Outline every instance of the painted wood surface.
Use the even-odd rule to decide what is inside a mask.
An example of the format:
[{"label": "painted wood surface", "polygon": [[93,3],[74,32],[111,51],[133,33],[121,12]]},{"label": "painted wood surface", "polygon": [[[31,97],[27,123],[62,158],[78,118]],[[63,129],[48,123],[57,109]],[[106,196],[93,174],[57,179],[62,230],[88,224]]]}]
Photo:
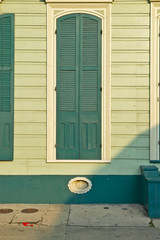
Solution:
[{"label": "painted wood surface", "polygon": [[13,141],[14,135],[13,131],[14,113],[14,14],[3,14],[1,15],[0,16],[0,160],[13,160]]},{"label": "painted wood surface", "polygon": [[57,24],[57,88],[56,92],[57,104],[56,149],[56,155],[57,159],[78,159],[101,160],[101,95],[101,32],[101,19],[97,17],[86,14],[69,14],[58,19]]},{"label": "painted wood surface", "polygon": [[[27,162],[36,159],[46,159],[46,6],[43,1],[35,0],[23,1],[19,0],[15,1],[8,0],[4,0],[0,7],[0,12],[5,13],[10,12],[15,14],[15,91],[14,89],[15,100],[14,135],[14,163],[17,170],[12,171],[13,174],[19,171],[23,174],[26,174]],[[20,165],[15,162],[19,159],[23,162],[24,169],[22,170]],[[10,166],[6,171],[10,172]],[[24,164],[23,159],[27,159]],[[2,175],[4,170],[2,170]]]},{"label": "painted wood surface", "polygon": [[0,204],[14,203],[47,204],[99,204],[107,203],[112,204],[128,203],[133,204],[142,203],[142,199],[141,176],[137,175],[138,176],[121,175],[123,176],[108,175],[96,176],[90,175],[84,176],[90,181],[91,181],[93,186],[90,191],[86,194],[74,194],[69,190],[67,185],[70,180],[76,177],[76,175],[69,175],[39,176],[30,176],[0,176]]},{"label": "painted wood surface", "polygon": [[128,160],[125,167],[129,168],[129,164],[132,162],[138,166],[139,162],[143,159],[149,161],[149,24],[150,14],[149,10],[150,6],[146,1],[124,1],[116,0],[112,6],[112,52],[111,56],[112,60],[112,156],[119,164],[123,164],[124,159]]},{"label": "painted wood surface", "polygon": [[46,125],[47,118],[46,105],[46,91],[47,87],[46,66],[46,15],[47,7],[42,0],[4,0],[0,5],[0,13],[15,13],[15,99],[14,160],[12,164],[1,162],[0,174],[78,174],[140,174],[140,165],[149,163],[149,30],[150,6],[147,0],[136,0],[132,1],[126,0],[115,0],[112,4],[111,28],[112,38],[111,42],[112,50],[111,54],[112,62],[112,75],[111,88],[112,96],[111,102],[112,108],[111,116],[112,122],[112,160],[111,164],[73,163],[46,163],[46,136],[47,132]]}]

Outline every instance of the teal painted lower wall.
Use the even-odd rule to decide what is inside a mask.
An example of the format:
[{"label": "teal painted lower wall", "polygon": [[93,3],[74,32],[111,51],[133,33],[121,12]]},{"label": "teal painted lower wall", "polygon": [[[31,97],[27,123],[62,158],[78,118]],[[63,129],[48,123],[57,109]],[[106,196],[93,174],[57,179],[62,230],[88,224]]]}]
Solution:
[{"label": "teal painted lower wall", "polygon": [[69,181],[73,178],[78,176],[60,175],[44,175],[40,176],[35,175],[31,176],[0,176],[0,203],[33,203],[38,204],[42,203],[47,204],[87,204],[107,203],[111,204],[138,203],[142,203],[141,190],[141,175],[104,175],[82,176],[89,179],[92,183],[92,189],[88,192],[84,194],[75,194],[70,191],[67,186]]}]

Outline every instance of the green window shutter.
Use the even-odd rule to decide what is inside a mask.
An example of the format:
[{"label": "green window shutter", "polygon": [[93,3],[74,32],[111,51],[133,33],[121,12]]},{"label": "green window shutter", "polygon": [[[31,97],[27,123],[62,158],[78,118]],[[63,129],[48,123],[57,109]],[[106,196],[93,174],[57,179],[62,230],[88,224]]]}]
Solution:
[{"label": "green window shutter", "polygon": [[13,104],[14,98],[13,98],[14,76],[14,14],[2,14],[4,15],[0,15],[0,160],[13,160],[13,112],[14,114]]},{"label": "green window shutter", "polygon": [[77,67],[76,63],[77,63],[78,48],[77,35],[76,37],[77,31],[77,16],[73,14],[74,15],[69,15],[58,19],[57,26],[57,141],[56,145],[57,151],[56,150],[57,155],[57,159],[78,159],[78,102],[77,96],[78,98],[77,90],[78,74]]},{"label": "green window shutter", "polygon": [[101,140],[101,91],[100,93],[101,85],[101,19],[90,15],[82,14],[80,16],[80,51],[81,55],[80,66],[80,159],[101,159],[101,152],[100,148]]},{"label": "green window shutter", "polygon": [[97,17],[86,14],[70,14],[58,19],[57,24],[57,147],[57,159],[101,159],[101,152],[100,148],[101,138],[101,94],[100,90],[101,86],[101,20]]}]

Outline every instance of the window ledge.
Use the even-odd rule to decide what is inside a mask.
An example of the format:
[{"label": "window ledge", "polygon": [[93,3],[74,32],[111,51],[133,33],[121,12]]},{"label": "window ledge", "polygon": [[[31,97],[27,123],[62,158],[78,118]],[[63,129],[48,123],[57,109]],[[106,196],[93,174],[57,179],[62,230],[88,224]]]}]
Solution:
[{"label": "window ledge", "polygon": [[46,3],[67,3],[71,2],[78,3],[111,3],[114,1],[112,0],[45,0]]},{"label": "window ledge", "polygon": [[90,164],[97,163],[110,163],[110,160],[47,160],[47,163],[69,163],[67,162],[74,163],[92,163]]}]

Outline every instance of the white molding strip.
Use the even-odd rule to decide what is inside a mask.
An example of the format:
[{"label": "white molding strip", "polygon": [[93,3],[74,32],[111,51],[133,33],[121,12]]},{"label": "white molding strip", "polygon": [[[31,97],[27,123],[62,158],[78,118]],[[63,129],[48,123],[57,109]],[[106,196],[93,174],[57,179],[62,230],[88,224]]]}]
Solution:
[{"label": "white molding strip", "polygon": [[159,79],[159,34],[160,8],[160,0],[159,3],[155,3],[158,1],[154,1],[152,2],[151,3],[151,29],[150,54],[150,160],[159,160],[159,146],[158,141],[159,143],[159,89],[158,87]]},{"label": "white molding strip", "polygon": [[46,3],[67,3],[65,4],[70,3],[112,3],[113,0],[45,0]]},{"label": "white molding strip", "polygon": [[108,163],[111,161],[105,160],[107,161],[103,160],[78,160],[80,159],[74,160],[61,160],[57,159],[59,160],[52,160],[54,161],[49,160],[46,162],[59,163],[83,163],[81,164],[86,163],[92,163],[90,164],[98,163],[105,164],[103,163]]},{"label": "white molding strip", "polygon": [[[77,8],[75,3],[73,9],[70,5],[62,4],[47,4],[47,162],[67,162],[96,163],[94,162],[102,163],[106,163],[111,161],[111,48],[110,44],[111,40],[111,4],[98,4],[92,8],[92,5],[84,8],[83,4],[79,4]],[[55,148],[56,141],[56,91],[54,90],[56,86],[56,36],[55,32],[56,28],[56,20],[60,17],[72,13],[86,13],[98,16],[102,19],[102,29],[103,33],[102,42],[102,130],[101,134],[102,138],[102,149],[101,147],[102,155],[102,160],[56,160],[56,146]]]}]

